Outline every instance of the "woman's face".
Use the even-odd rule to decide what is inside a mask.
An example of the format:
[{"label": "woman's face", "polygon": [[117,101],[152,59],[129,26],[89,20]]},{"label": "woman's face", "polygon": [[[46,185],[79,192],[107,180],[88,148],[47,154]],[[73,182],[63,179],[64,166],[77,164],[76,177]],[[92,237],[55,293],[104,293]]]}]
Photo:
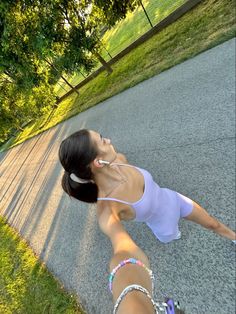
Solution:
[{"label": "woman's face", "polygon": [[111,140],[102,136],[101,134],[91,130],[89,130],[90,137],[93,143],[95,143],[98,149],[98,157],[102,158],[105,160],[112,162],[116,157],[116,151],[113,145],[111,144]]}]

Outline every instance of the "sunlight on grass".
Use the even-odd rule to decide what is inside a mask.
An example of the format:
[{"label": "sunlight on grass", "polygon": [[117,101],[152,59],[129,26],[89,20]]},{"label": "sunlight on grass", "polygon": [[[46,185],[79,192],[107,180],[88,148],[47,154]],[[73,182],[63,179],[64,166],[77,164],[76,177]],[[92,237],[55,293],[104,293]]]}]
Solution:
[{"label": "sunlight on grass", "polygon": [[67,118],[73,115],[73,111],[80,112],[79,108],[76,108],[75,105],[75,101],[79,96],[75,93],[71,95],[61,103],[60,104],[58,108],[55,111],[49,122],[46,126],[46,128],[50,127],[64,120],[69,119]]},{"label": "sunlight on grass", "polygon": [[64,94],[70,90],[70,87],[66,84],[65,83],[61,78],[58,83],[54,86],[54,90],[56,94],[60,97]]},{"label": "sunlight on grass", "polygon": [[[49,121],[42,130],[45,130],[54,125],[92,106],[124,90],[137,84],[142,81],[194,56],[205,50],[215,46],[235,36],[236,24],[235,26],[234,5],[233,0],[205,0],[177,21],[166,28],[125,56],[113,65],[113,73],[107,77],[106,72],[102,72],[94,79],[80,89],[80,96],[73,94],[61,103]],[[39,120],[36,127],[31,132],[28,128],[27,135],[34,136],[37,131]],[[21,141],[22,135],[25,138],[25,131],[17,138]],[[45,116],[41,120],[41,125],[43,120],[45,121]]]},{"label": "sunlight on grass", "polygon": [[36,313],[65,314],[80,314],[84,313],[79,306],[75,297],[66,293],[62,286],[48,271],[44,265],[40,263],[32,251],[27,245],[25,241],[21,240],[15,231],[7,225],[4,219],[0,217],[0,283],[0,313],[8,313],[31,314]]},{"label": "sunlight on grass", "polygon": [[[106,48],[113,57],[137,39],[151,28],[149,23],[141,6],[140,6],[133,11],[135,12],[129,12],[124,20],[119,22],[111,29],[106,32],[103,37],[102,40]],[[142,2],[154,26],[159,22],[178,7],[183,4],[187,0],[170,0],[162,1],[151,0]],[[81,74],[77,74],[68,79],[73,86],[75,86],[85,78]],[[56,85],[55,89],[58,96],[62,96],[65,92],[63,88],[68,89],[68,87],[63,81],[59,81],[61,86]],[[107,62],[110,58],[106,50],[103,47],[102,52],[102,56]],[[102,65],[99,62],[97,66],[94,70]],[[156,16],[156,11],[158,13]]]},{"label": "sunlight on grass", "polygon": [[75,101],[77,96],[79,95],[73,94],[72,95],[68,97],[61,103],[59,107],[46,115],[37,119],[37,122],[33,124],[26,127],[23,132],[19,133],[19,134],[16,138],[15,142],[20,143],[27,139],[28,138],[32,137],[32,135],[36,135],[65,120],[72,116],[73,116],[73,111],[75,115],[76,114],[81,111],[75,106]]},{"label": "sunlight on grass", "polygon": [[[81,96],[77,99],[75,104],[83,109],[85,109],[117,93],[126,88],[130,87],[147,78],[169,68],[174,65],[220,42],[232,37],[232,34],[227,27],[227,23],[231,25],[231,30],[234,25],[233,15],[230,11],[230,6],[226,9],[221,1],[213,7],[212,0],[207,3],[200,6],[184,17],[155,36],[138,48],[131,52],[113,66],[113,72],[108,78],[103,72],[91,82],[81,89]],[[217,26],[221,24],[221,29]],[[208,8],[208,12],[204,11]]]}]

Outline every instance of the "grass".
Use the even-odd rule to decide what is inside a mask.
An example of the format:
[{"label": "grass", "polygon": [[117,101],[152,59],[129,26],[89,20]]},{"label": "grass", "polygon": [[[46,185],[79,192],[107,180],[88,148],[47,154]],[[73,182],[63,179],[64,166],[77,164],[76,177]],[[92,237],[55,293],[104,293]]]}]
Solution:
[{"label": "grass", "polygon": [[[113,56],[113,57],[137,39],[151,28],[149,23],[142,8],[139,6],[134,12],[130,12],[125,19],[116,24],[114,27],[106,32],[102,39],[102,47],[106,47],[101,50],[102,57],[107,61],[111,60],[107,51]],[[143,0],[142,2],[148,15],[150,19],[153,26],[162,20],[185,2],[187,0],[167,0],[163,1],[149,0]],[[67,91],[71,88],[62,81],[60,81],[55,87],[55,91],[57,92],[58,96],[62,96]],[[75,74],[74,76],[68,79],[73,86],[75,86],[85,78],[79,74]],[[101,66],[101,64],[97,64],[97,68]]]},{"label": "grass", "polygon": [[[112,56],[114,56],[140,37],[142,35],[148,31],[151,27],[146,17],[142,8],[138,7],[134,12],[128,14],[126,18],[118,23],[115,27],[105,33],[103,40],[105,46]],[[161,1],[152,0],[148,1],[142,1],[146,11],[153,25],[157,24],[181,5],[187,1],[185,0],[171,0]],[[108,59],[105,52],[104,53],[104,58]]]},{"label": "grass", "polygon": [[205,0],[174,23],[169,26],[135,49],[113,65],[113,73],[108,77],[105,71],[80,89],[81,96],[74,94],[70,96],[61,103],[48,122],[39,131],[39,127],[45,121],[46,117],[39,118],[36,123],[27,128],[15,138],[14,145],[47,129],[83,111],[120,92],[137,84],[142,81],[160,73],[163,71],[184,61],[235,36],[235,29],[236,31],[234,0]]},{"label": "grass", "polygon": [[0,304],[0,313],[9,314],[15,313],[18,314],[34,314],[38,313],[43,314],[80,314],[84,313],[78,304],[75,297],[66,293],[61,285],[48,271],[44,265],[40,263],[26,243],[25,241],[21,240],[17,233],[8,225],[4,219],[0,217]]}]

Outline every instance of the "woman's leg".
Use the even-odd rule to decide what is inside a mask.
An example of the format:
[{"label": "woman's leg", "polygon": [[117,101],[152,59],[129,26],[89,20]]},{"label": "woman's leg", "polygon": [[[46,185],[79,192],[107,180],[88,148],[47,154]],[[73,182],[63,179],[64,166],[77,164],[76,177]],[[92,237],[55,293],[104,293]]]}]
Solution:
[{"label": "woman's leg", "polygon": [[206,228],[213,231],[218,234],[231,240],[236,240],[236,233],[213,217],[208,214],[206,210],[199,205],[197,203],[193,202],[193,209],[191,213],[187,216],[183,218],[194,222],[201,225]]}]

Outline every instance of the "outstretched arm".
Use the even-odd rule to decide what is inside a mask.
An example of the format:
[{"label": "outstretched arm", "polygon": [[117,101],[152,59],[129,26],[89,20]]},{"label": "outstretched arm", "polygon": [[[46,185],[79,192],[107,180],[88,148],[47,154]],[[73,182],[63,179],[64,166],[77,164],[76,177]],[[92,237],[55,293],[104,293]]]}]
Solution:
[{"label": "outstretched arm", "polygon": [[[112,270],[119,264],[126,259],[133,258],[139,260],[149,268],[149,260],[145,254],[135,243],[124,228],[119,218],[113,210],[105,203],[100,205],[97,209],[98,220],[100,228],[109,238],[112,244],[114,253],[110,261],[110,270]],[[151,296],[152,294],[152,282],[150,276],[144,268],[138,265],[134,265],[130,264],[120,268],[114,278],[112,288],[114,304],[116,303],[119,296],[125,288],[133,284],[141,286],[147,290]],[[156,313],[152,303],[146,294],[133,290],[124,297],[118,308],[117,314],[127,314],[125,313],[134,314],[138,313],[141,314],[152,314]],[[175,313],[183,313],[181,310]]]},{"label": "outstretched arm", "polygon": [[[149,260],[143,251],[136,245],[124,228],[118,217],[108,206],[104,205],[103,209],[100,205],[97,210],[98,220],[100,228],[110,239],[113,247],[113,255],[110,261],[110,271],[112,271],[118,264],[127,259],[132,258],[139,260],[149,268]],[[152,285],[150,276],[144,268],[137,265],[128,265],[120,268],[113,281],[113,298],[115,302],[125,287],[133,284],[140,285],[149,291],[150,295],[152,294]],[[126,296],[119,306],[118,314],[127,313],[133,314],[139,313],[152,314],[155,312],[152,304],[145,294],[135,291]]]},{"label": "outstretched arm", "polygon": [[[100,228],[109,238],[112,244],[113,248],[114,256],[119,255],[119,259],[122,255],[125,258],[131,256],[142,261],[149,268],[149,262],[147,257],[145,254],[135,243],[124,228],[118,216],[114,213],[110,207],[104,205],[104,207],[100,206],[97,210],[98,220]],[[113,258],[113,262],[116,263],[116,258]],[[113,266],[115,265],[110,265]]]}]

